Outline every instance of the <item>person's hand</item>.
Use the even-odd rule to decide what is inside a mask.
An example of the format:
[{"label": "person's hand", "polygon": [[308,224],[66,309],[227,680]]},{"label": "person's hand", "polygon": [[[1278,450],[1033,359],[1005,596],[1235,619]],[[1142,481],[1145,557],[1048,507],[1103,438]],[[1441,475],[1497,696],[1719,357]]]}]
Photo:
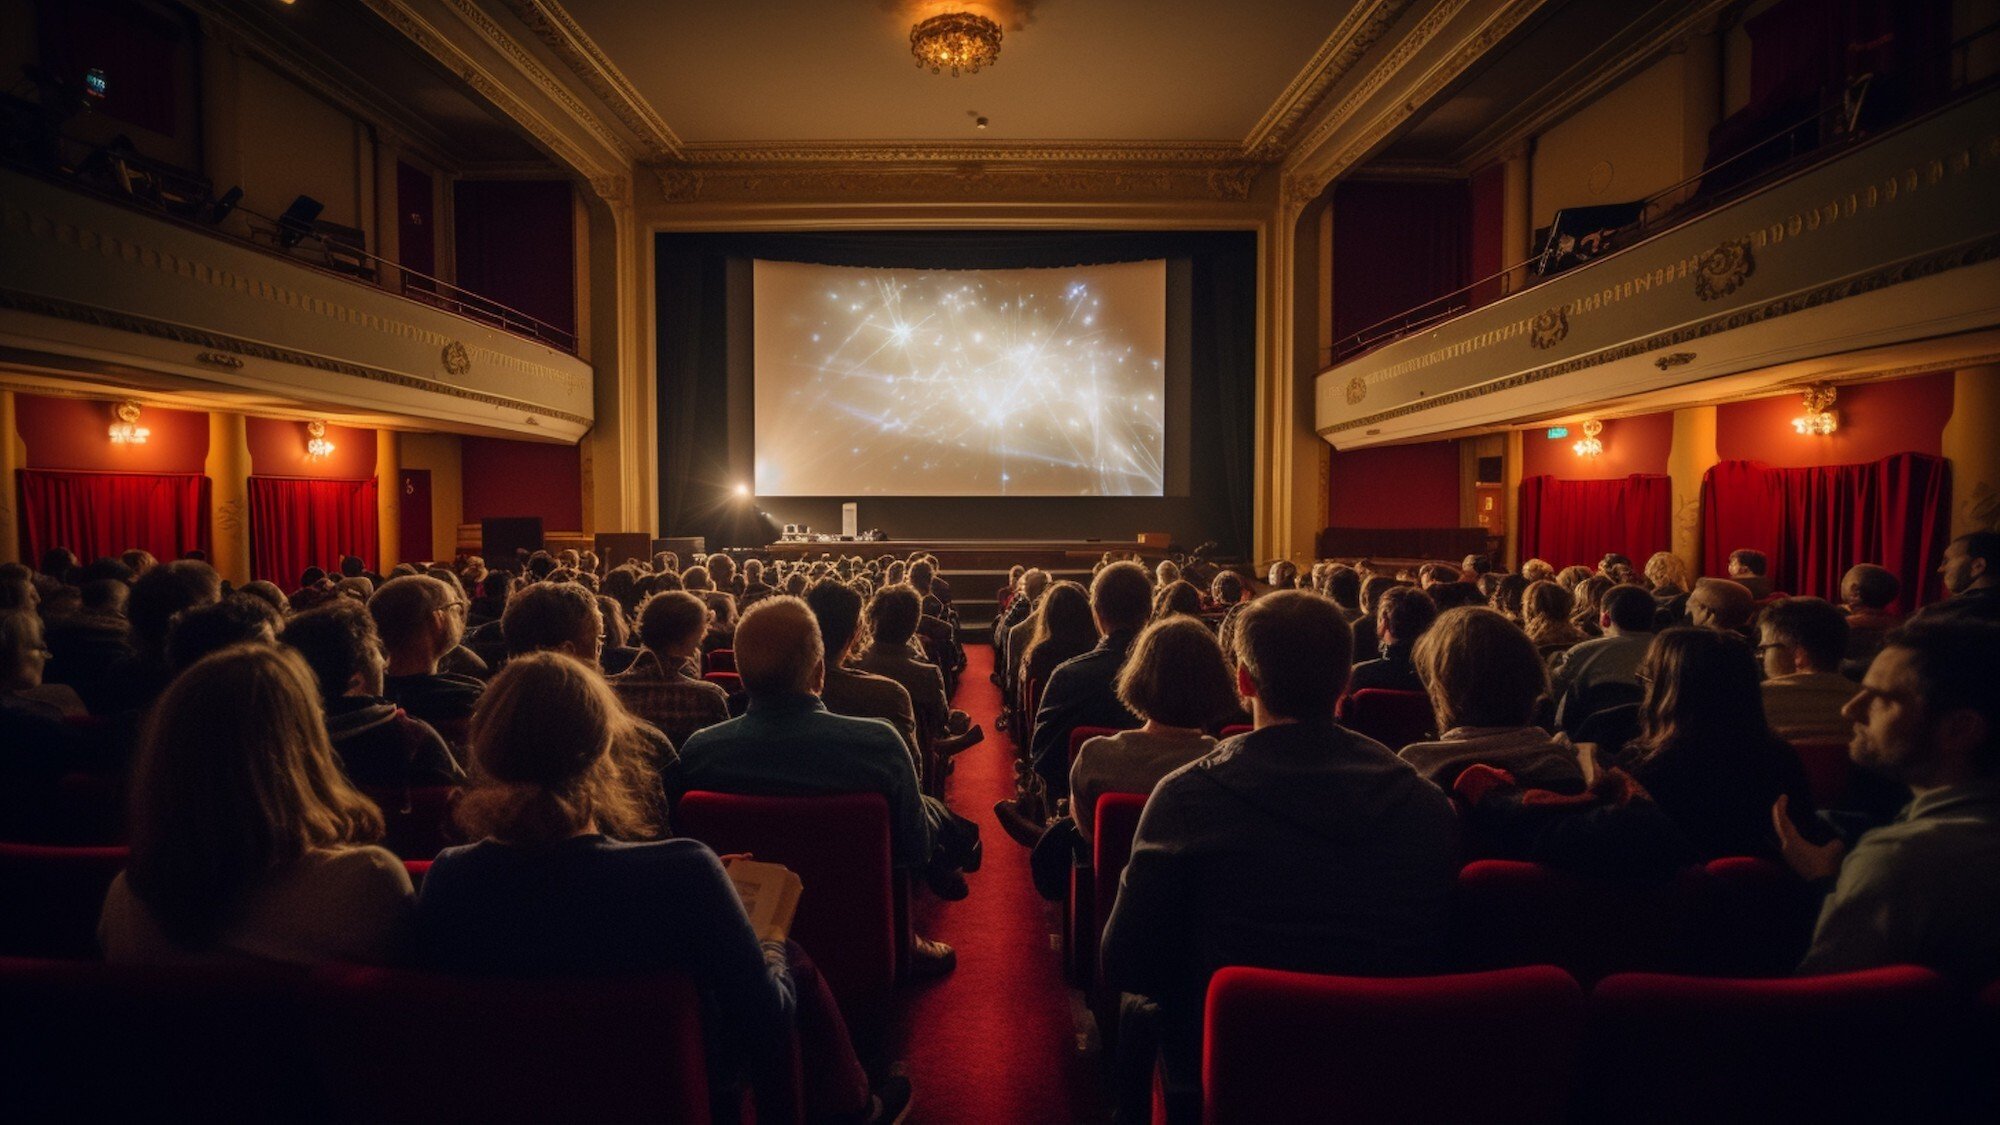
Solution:
[{"label": "person's hand", "polygon": [[1831,877],[1838,873],[1847,847],[1837,839],[1823,845],[1813,844],[1801,835],[1789,815],[1787,795],[1779,795],[1772,809],[1773,825],[1779,841],[1781,854],[1789,867],[1804,880],[1811,882]]}]

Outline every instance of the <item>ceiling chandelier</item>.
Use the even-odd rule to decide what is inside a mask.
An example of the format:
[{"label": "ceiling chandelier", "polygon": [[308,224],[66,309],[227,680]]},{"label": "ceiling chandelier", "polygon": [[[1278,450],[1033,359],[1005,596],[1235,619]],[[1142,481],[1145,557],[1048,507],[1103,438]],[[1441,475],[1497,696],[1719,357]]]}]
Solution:
[{"label": "ceiling chandelier", "polygon": [[141,416],[141,406],[134,400],[123,400],[115,406],[113,415],[119,420],[108,427],[109,440],[115,444],[146,444],[150,435],[150,429],[137,424]]},{"label": "ceiling chandelier", "polygon": [[1573,448],[1577,456],[1596,456],[1602,454],[1604,446],[1598,436],[1602,430],[1602,424],[1597,420],[1591,419],[1584,422],[1582,427],[1585,437],[1574,443]]},{"label": "ceiling chandelier", "polygon": [[1803,393],[1804,414],[1794,419],[1792,424],[1797,434],[1822,436],[1834,433],[1838,425],[1836,415],[1830,410],[1836,398],[1836,390],[1831,384],[1817,384],[1806,389]]},{"label": "ceiling chandelier", "polygon": [[911,51],[920,69],[927,68],[935,75],[949,69],[954,78],[963,70],[972,74],[996,62],[1001,47],[1002,31],[998,22],[975,13],[962,11],[938,15],[914,24],[910,34]]}]

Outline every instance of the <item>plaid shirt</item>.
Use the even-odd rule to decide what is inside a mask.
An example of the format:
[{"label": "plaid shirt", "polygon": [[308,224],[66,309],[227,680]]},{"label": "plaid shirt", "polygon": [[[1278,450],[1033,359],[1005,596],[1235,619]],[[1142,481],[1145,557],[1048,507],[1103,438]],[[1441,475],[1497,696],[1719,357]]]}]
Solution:
[{"label": "plaid shirt", "polygon": [[661,729],[677,748],[695,731],[728,719],[727,694],[721,687],[690,674],[691,663],[684,660],[670,664],[649,649],[643,651],[627,671],[608,680],[630,713]]}]

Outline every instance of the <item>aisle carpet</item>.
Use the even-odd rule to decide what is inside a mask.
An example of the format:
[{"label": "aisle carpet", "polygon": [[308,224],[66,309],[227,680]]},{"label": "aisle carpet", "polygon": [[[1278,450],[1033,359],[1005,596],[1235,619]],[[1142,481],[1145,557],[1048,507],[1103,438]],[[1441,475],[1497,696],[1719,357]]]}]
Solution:
[{"label": "aisle carpet", "polygon": [[915,910],[918,933],[956,948],[959,968],[944,980],[905,988],[899,1052],[915,1091],[911,1120],[923,1123],[1088,1122],[1109,1120],[1099,1087],[1096,1055],[1080,1054],[1071,998],[1051,936],[1059,930],[1060,909],[1034,893],[1026,853],[1008,837],[993,818],[992,803],[1013,793],[1013,746],[999,728],[1000,691],[988,681],[993,655],[986,645],[968,645],[966,669],[954,704],[986,727],[987,740],[960,755],[947,792],[952,808],[979,822],[987,854],[981,871],[970,876],[971,897],[948,904],[920,891]]}]

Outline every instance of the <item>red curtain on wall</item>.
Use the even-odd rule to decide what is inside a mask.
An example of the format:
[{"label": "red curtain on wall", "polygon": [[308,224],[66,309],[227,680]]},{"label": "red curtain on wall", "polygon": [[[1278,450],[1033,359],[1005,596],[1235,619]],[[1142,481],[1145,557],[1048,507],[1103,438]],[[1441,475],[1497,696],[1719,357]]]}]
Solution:
[{"label": "red curtain on wall", "polygon": [[20,469],[21,522],[27,558],[36,564],[51,547],[67,547],[86,563],[135,548],[144,549],[164,560],[177,559],[190,550],[210,548],[210,495],[208,478],[198,474],[91,473]]},{"label": "red curtain on wall", "polygon": [[1606,553],[1623,554],[1640,566],[1652,554],[1669,548],[1671,533],[1671,478],[1657,474],[1634,474],[1620,480],[1565,480],[1543,475],[1521,481],[1519,511],[1523,557],[1540,558],[1559,568],[1571,565],[1596,565]]},{"label": "red curtain on wall", "polygon": [[1753,461],[1724,461],[1709,470],[1703,483],[1704,573],[1724,575],[1729,554],[1736,549],[1757,549],[1767,554],[1772,582],[1778,590],[1838,600],[1839,583],[1847,568],[1864,561],[1883,565],[1903,579],[1904,589],[1896,608],[1906,611],[1938,599],[1942,593],[1935,568],[1949,539],[1950,469],[1945,458],[1905,452],[1867,464],[1779,469]]},{"label": "red curtain on wall", "polygon": [[306,568],[316,565],[334,573],[342,555],[357,555],[372,568],[379,562],[378,480],[314,479],[254,476],[248,479],[252,569],[254,578],[271,581],[288,590],[295,586]]}]

